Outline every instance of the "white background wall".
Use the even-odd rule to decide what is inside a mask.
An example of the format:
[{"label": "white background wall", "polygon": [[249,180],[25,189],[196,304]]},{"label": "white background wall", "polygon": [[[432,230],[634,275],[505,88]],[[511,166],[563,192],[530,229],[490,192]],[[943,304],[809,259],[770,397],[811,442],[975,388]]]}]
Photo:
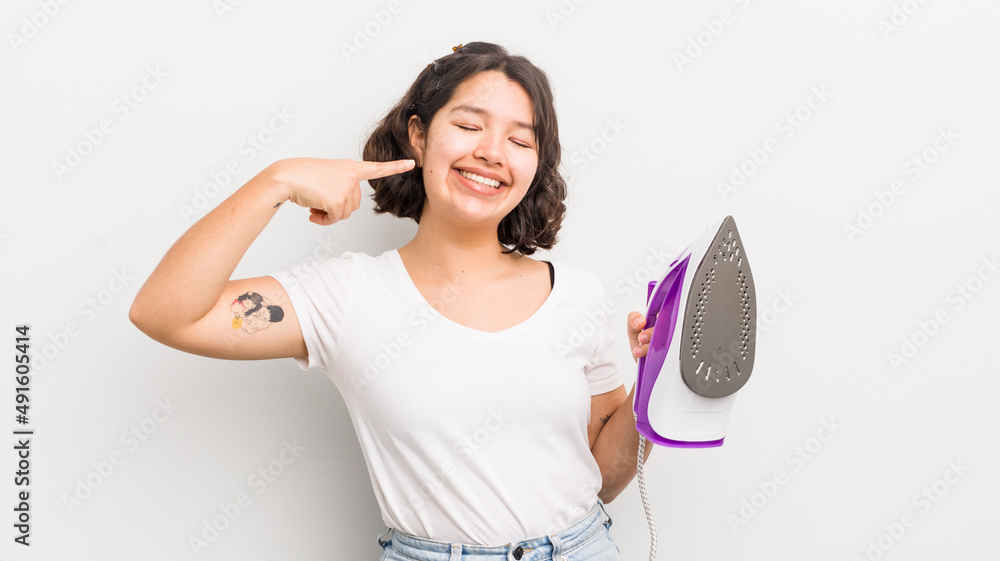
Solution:
[{"label": "white background wall", "polygon": [[[375,559],[382,523],[348,415],[332,383],[317,371],[303,372],[291,361],[227,362],[186,355],[146,339],[126,318],[133,296],[168,248],[196,220],[273,160],[296,156],[359,158],[364,135],[428,63],[464,41],[498,41],[547,70],[554,86],[571,195],[561,242],[549,255],[597,270],[617,308],[616,325],[645,304],[641,286],[705,227],[728,213],[736,216],[756,278],[760,329],[755,377],[738,398],[725,446],[703,451],[656,449],[648,462],[649,492],[660,536],[659,559],[981,559],[994,550],[1000,457],[996,448],[1000,293],[997,166],[1000,86],[996,2],[915,0],[647,2],[508,1],[503,3],[246,1],[220,13],[225,0],[148,3],[33,0],[5,4],[2,26],[2,209],[0,213],[0,333],[6,333],[1,422],[9,435],[2,465],[2,555],[11,560]],[[307,209],[284,206],[245,256],[235,276],[254,276],[342,250],[378,252],[403,245],[415,231],[412,223],[372,214],[367,196],[362,211],[329,229],[310,224]],[[14,544],[13,362],[14,326],[30,323],[36,362],[31,384],[31,547]],[[628,561],[647,558],[648,535],[635,483],[609,506],[615,538]],[[242,492],[251,499],[238,518],[197,552],[191,542]],[[620,361],[630,387],[635,371],[621,330]],[[279,461],[286,442],[302,449],[286,466]],[[240,149],[250,135],[267,142],[257,153]],[[283,131],[267,131],[275,111],[287,115]],[[729,187],[735,167],[749,171],[744,184]],[[269,466],[281,474],[267,482],[254,475]]]}]

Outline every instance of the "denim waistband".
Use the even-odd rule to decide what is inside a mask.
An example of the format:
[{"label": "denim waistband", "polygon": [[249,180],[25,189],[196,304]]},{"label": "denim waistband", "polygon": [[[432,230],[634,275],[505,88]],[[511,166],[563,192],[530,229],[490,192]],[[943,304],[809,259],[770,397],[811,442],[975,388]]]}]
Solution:
[{"label": "denim waistband", "polygon": [[[379,545],[384,546],[391,542],[394,550],[407,557],[437,561],[517,561],[531,554],[531,558],[539,558],[535,551],[540,549],[541,558],[555,558],[589,540],[601,527],[610,528],[612,523],[611,517],[607,513],[602,502],[600,500],[583,519],[556,533],[509,543],[502,546],[493,547],[444,542],[417,537],[390,528],[378,536]],[[383,539],[388,533],[389,539]]]}]

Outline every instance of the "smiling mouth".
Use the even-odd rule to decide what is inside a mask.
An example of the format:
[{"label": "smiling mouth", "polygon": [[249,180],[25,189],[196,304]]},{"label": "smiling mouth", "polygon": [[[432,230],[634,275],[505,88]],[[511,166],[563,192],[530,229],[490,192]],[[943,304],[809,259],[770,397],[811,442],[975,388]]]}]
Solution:
[{"label": "smiling mouth", "polygon": [[470,173],[463,170],[457,170],[460,175],[465,178],[485,186],[498,190],[504,185],[502,182],[492,179],[483,177],[476,174]]}]

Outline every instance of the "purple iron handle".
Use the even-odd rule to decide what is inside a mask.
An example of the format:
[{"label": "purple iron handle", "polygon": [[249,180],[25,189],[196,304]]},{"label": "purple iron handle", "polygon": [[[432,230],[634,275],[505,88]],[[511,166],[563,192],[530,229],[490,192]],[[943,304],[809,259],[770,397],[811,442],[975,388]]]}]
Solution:
[{"label": "purple iron handle", "polygon": [[688,264],[689,255],[675,267],[659,282],[651,281],[648,286],[648,306],[644,330],[653,327],[658,323],[664,323],[665,329],[654,329],[651,338],[646,356],[639,359],[636,387],[637,394],[634,403],[634,409],[637,416],[637,429],[649,439],[655,441],[663,439],[651,427],[648,420],[647,407],[652,388],[661,370],[674,333],[681,296],[682,280]]}]

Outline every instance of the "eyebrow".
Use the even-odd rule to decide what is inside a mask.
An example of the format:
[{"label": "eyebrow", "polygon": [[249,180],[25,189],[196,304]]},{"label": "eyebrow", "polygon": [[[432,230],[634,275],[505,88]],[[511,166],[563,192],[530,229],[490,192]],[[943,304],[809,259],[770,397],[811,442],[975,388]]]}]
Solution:
[{"label": "eyebrow", "polygon": [[[464,111],[487,117],[491,117],[490,112],[482,108],[463,104],[455,107],[450,110],[448,114],[460,111]],[[521,121],[515,120],[513,124],[519,128],[525,128],[533,134],[534,134],[534,128],[531,124]]]}]

